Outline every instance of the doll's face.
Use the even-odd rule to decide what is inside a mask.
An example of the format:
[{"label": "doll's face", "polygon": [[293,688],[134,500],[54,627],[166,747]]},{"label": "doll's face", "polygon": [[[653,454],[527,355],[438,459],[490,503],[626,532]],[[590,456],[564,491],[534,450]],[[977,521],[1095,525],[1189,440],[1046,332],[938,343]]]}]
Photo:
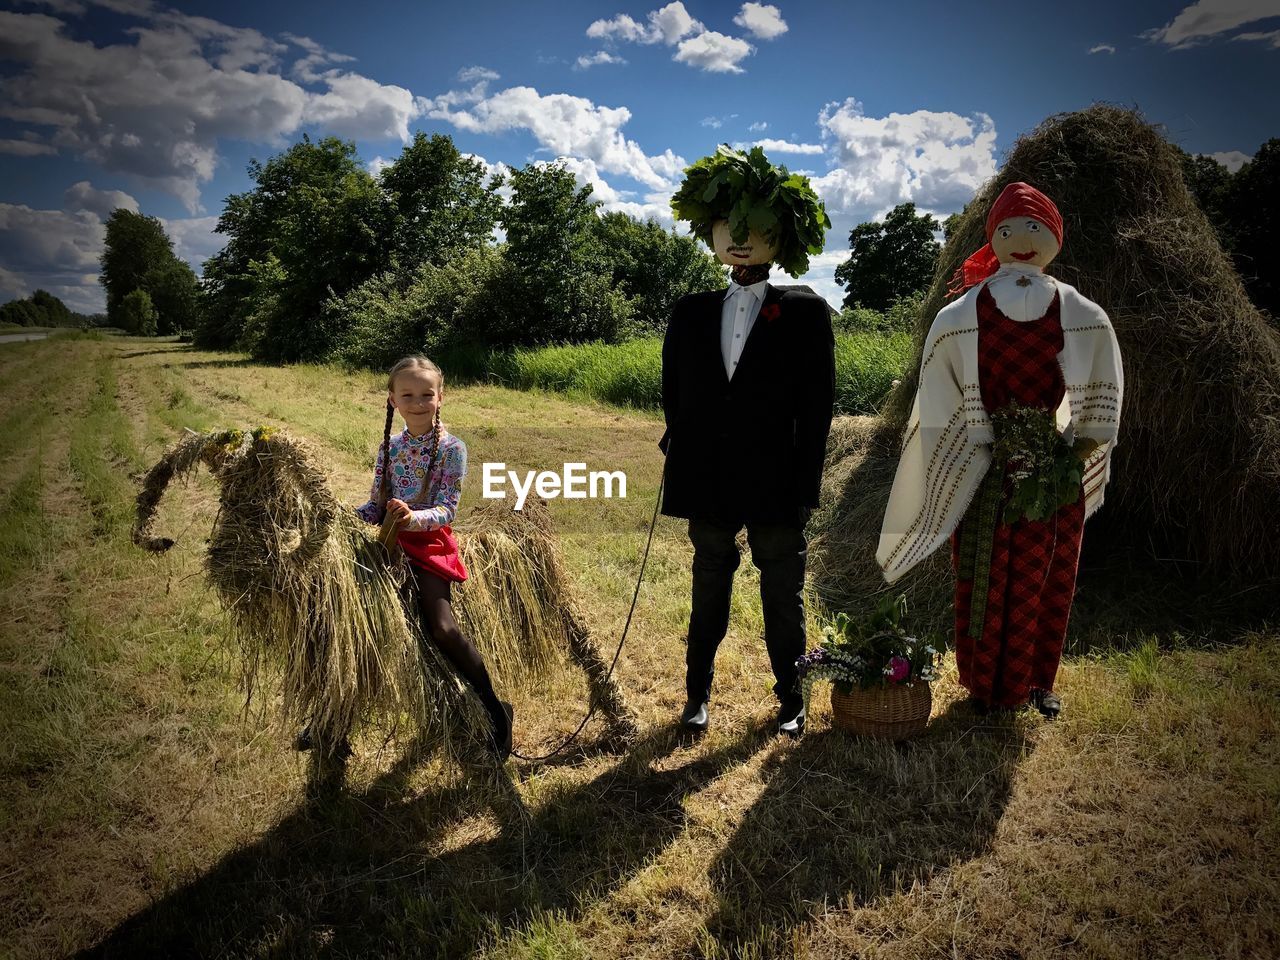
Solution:
[{"label": "doll's face", "polygon": [[733,242],[727,220],[719,220],[713,226],[713,242],[715,253],[720,262],[731,266],[740,265],[758,265],[771,263],[777,253],[777,244],[756,231],[751,231],[745,243],[737,244]]},{"label": "doll's face", "polygon": [[1061,247],[1051,230],[1040,221],[1026,217],[1012,217],[1001,221],[992,234],[991,247],[1001,264],[1027,264],[1043,268],[1056,257]]}]

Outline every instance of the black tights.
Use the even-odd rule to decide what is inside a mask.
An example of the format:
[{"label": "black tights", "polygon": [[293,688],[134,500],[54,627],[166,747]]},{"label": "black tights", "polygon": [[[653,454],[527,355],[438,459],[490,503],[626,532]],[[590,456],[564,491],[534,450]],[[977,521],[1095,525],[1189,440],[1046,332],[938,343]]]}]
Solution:
[{"label": "black tights", "polygon": [[419,591],[419,602],[423,628],[429,637],[476,692],[493,720],[496,729],[506,724],[506,718],[495,692],[482,656],[471,641],[463,634],[454,617],[451,606],[451,585],[448,581],[412,566]]}]

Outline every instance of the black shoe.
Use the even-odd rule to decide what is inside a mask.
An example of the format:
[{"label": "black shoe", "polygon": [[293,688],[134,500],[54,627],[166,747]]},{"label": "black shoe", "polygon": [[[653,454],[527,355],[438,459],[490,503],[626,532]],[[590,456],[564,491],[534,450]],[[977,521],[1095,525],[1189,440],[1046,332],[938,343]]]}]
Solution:
[{"label": "black shoe", "polygon": [[1060,699],[1054,692],[1041,689],[1033,689],[1031,696],[1031,702],[1045,718],[1052,720],[1057,719],[1062,709],[1062,704]]},{"label": "black shoe", "polygon": [[803,703],[796,704],[786,703],[780,707],[777,719],[777,731],[779,735],[791,736],[793,739],[802,737],[805,725],[806,715]]},{"label": "black shoe", "polygon": [[694,700],[690,699],[686,705],[680,717],[680,725],[685,731],[693,733],[701,733],[705,731],[709,723],[708,702],[704,700]]},{"label": "black shoe", "polygon": [[493,724],[493,748],[500,762],[504,762],[511,754],[513,745],[513,722],[514,712],[512,704],[504,701],[499,701],[501,716],[490,717]]}]

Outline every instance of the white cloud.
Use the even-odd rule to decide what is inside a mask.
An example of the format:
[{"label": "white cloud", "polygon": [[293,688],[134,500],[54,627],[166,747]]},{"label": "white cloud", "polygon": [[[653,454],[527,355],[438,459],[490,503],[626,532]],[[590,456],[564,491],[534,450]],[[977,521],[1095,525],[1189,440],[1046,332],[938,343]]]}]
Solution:
[{"label": "white cloud", "polygon": [[789,29],[782,17],[778,7],[751,2],[743,4],[738,15],[734,17],[734,23],[746,29],[759,39],[770,40],[784,33]]},{"label": "white cloud", "polygon": [[696,36],[679,43],[674,59],[710,72],[744,73],[738,63],[754,52],[754,47],[742,39],[728,36],[714,31],[706,31]]},{"label": "white cloud", "polygon": [[836,166],[812,183],[830,211],[859,222],[880,216],[899,203],[909,201],[926,210],[947,213],[959,210],[996,171],[996,129],[991,117],[981,112],[967,118],[953,113],[922,110],[907,114],[893,113],[881,118],[865,116],[860,103],[852,98],[824,106],[819,118],[824,142]]},{"label": "white cloud", "polygon": [[825,149],[822,144],[814,144],[794,143],[778,139],[764,139],[755,142],[754,146],[760,147],[767,152],[801,154],[822,154]]},{"label": "white cloud", "polygon": [[111,171],[130,175],[144,185],[176,195],[193,213],[200,210],[200,187],[212,178],[217,162],[217,142],[223,138],[281,144],[305,123],[322,124],[334,132],[363,139],[408,138],[408,122],[420,113],[420,105],[407,90],[336,68],[318,72],[320,67],[351,59],[328,51],[312,40],[290,34],[287,39],[305,54],[293,64],[294,75],[324,88],[315,92],[280,74],[288,47],[255,31],[126,0],[110,0],[109,8],[144,20],[125,31],[132,41],[101,46],[69,37],[61,20],[43,14],[0,11],[0,57],[12,66],[0,82],[0,117],[24,125],[52,128],[40,141]]},{"label": "white cloud", "polygon": [[762,132],[768,128],[768,123],[763,121],[758,121],[751,124],[748,129],[752,132]]},{"label": "white cloud", "polygon": [[123,191],[115,190],[100,190],[93,187],[89,181],[81,181],[74,184],[64,192],[63,202],[64,210],[71,212],[87,211],[95,214],[105,221],[116,208],[123,208],[135,213],[139,212],[139,206],[136,199]]},{"label": "white cloud", "polygon": [[[1176,49],[1184,49],[1250,23],[1280,16],[1280,0],[1199,0],[1185,8],[1171,21],[1163,27],[1154,28],[1143,33],[1142,37]],[[1271,33],[1248,34],[1248,39],[1271,39]]]},{"label": "white cloud", "polygon": [[394,160],[389,160],[380,155],[378,155],[366,164],[366,168],[370,174],[376,177],[385,169],[393,164]]},{"label": "white cloud", "polygon": [[56,154],[56,148],[49,144],[33,140],[0,139],[0,154],[5,154],[25,157]]},{"label": "white cloud", "polygon": [[1088,53],[1091,55],[1101,53],[1114,54],[1116,53],[1116,49],[1112,44],[1100,43],[1089,49]]},{"label": "white cloud", "polygon": [[597,106],[591,100],[566,94],[541,95],[535,88],[521,86],[506,89],[472,104],[466,110],[454,110],[450,94],[426,102],[428,116],[448,121],[466,132],[495,134],[515,130],[528,130],[551,154],[592,160],[604,172],[624,174],[654,189],[665,189],[684,166],[684,161],[669,150],[648,157],[638,144],[623,135],[622,128],[631,118],[629,109]]},{"label": "white cloud", "polygon": [[23,276],[0,266],[0,303],[12,299],[19,299],[24,298],[33,292]]},{"label": "white cloud", "polygon": [[602,50],[590,55],[582,55],[577,58],[574,66],[575,70],[584,70],[596,65],[609,64],[617,64],[624,65],[628,62],[621,57]]},{"label": "white cloud", "polygon": [[1280,49],[1280,29],[1275,31],[1259,32],[1248,32],[1235,35],[1232,39],[1238,41],[1255,41],[1264,42],[1274,49]]},{"label": "white cloud", "polygon": [[[619,14],[613,18],[596,20],[586,30],[587,36],[609,42],[628,42],[644,44],[661,43],[678,48],[672,59],[709,72],[742,73],[739,62],[754,52],[754,47],[745,40],[709,30],[699,21],[693,18],[681,2],[674,2],[647,14],[647,24],[642,24],[627,14]],[[748,17],[761,29],[774,31],[771,37],[787,30],[777,13],[777,8],[750,3],[744,5],[735,23]]]},{"label": "white cloud", "polygon": [[691,16],[681,2],[673,2],[649,14],[648,18],[652,29],[657,31],[662,41],[668,45],[673,45],[685,37],[702,32],[705,28],[702,24]]},{"label": "white cloud", "polygon": [[189,263],[197,274],[201,273],[204,262],[222,249],[229,239],[226,235],[215,233],[218,217],[214,216],[192,218],[170,219],[161,218],[161,222],[173,244],[175,255]]},{"label": "white cloud", "polygon": [[681,2],[674,2],[647,14],[647,25],[643,25],[627,14],[620,14],[610,19],[599,19],[590,24],[586,32],[587,36],[594,39],[652,44],[661,42],[671,46],[688,35],[699,33],[706,28],[691,16]]},{"label": "white cloud", "polygon": [[45,289],[64,300],[71,309],[83,312],[94,312],[102,309],[104,299],[96,280],[106,229],[97,214],[89,211],[36,210],[25,205],[0,203],[0,264],[7,273],[6,289]]},{"label": "white cloud", "polygon": [[1211,158],[1224,165],[1230,173],[1234,173],[1240,169],[1244,164],[1252,160],[1252,156],[1240,151],[1225,151],[1208,154]]},{"label": "white cloud", "polygon": [[500,78],[500,74],[488,68],[481,66],[471,66],[458,71],[457,78],[460,82],[467,83],[474,83],[484,81],[495,81]]},{"label": "white cloud", "polygon": [[821,253],[810,257],[809,271],[794,280],[784,275],[774,276],[774,282],[785,284],[796,283],[808,285],[838,311],[841,307],[845,293],[844,289],[834,278],[835,271],[850,255],[848,248]]}]

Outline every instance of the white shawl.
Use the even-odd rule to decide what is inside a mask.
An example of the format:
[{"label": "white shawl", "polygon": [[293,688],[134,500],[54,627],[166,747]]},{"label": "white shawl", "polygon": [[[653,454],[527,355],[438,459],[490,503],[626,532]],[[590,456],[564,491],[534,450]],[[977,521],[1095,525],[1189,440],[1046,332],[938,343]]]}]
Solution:
[{"label": "white shawl", "polygon": [[[964,296],[940,310],[925,340],[918,390],[903,439],[902,452],[885,515],[876,556],[888,582],[894,582],[947,541],[957,527],[991,463],[992,426],[979,391],[976,299],[985,282],[970,289]],[[1084,464],[1086,518],[1101,506],[1118,432],[1123,388],[1123,374],[1118,343],[1106,313],[1068,284],[1051,278],[1059,291],[1064,348],[1058,356],[1067,389],[1055,416],[1059,429],[1070,443],[1081,436],[1100,443]]]}]

